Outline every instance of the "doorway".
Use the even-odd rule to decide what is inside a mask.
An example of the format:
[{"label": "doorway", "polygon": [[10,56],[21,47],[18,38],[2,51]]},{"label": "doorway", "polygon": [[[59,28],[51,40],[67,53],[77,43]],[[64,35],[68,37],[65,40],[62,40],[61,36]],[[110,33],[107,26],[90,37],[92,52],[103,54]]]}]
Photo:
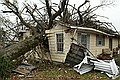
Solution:
[{"label": "doorway", "polygon": [[109,38],[109,47],[112,52],[112,38]]}]

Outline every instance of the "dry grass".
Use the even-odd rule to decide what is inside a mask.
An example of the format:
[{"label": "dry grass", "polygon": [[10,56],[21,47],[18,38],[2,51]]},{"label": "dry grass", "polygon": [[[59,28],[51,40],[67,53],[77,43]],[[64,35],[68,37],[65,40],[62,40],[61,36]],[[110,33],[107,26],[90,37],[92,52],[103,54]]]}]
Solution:
[{"label": "dry grass", "polygon": [[[81,75],[75,71],[71,68],[62,64],[56,64],[58,65],[54,64],[52,65],[50,64],[39,64],[39,68],[38,68],[35,70],[31,72],[32,73],[24,77],[18,77],[18,75],[17,75],[12,76],[12,78],[7,80],[112,80],[106,76],[106,75],[96,71],[92,71],[88,73]],[[116,78],[118,79],[114,79],[116,80],[120,80],[120,78]]]}]

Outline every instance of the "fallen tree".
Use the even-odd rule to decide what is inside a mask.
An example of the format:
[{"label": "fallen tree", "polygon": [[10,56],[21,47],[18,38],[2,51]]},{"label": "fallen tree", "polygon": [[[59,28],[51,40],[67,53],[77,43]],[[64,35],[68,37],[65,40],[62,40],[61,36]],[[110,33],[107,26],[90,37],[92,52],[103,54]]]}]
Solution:
[{"label": "fallen tree", "polygon": [[[108,27],[110,24],[105,22],[101,22],[97,20],[96,19],[96,14],[90,14],[93,13],[98,8],[107,5],[111,5],[109,4],[102,4],[99,6],[93,7],[95,8],[90,8],[90,4],[84,11],[79,10],[88,3],[91,1],[85,0],[85,2],[76,8],[73,6],[68,4],[69,0],[60,0],[60,4],[57,4],[53,3],[53,4],[57,5],[58,9],[57,11],[54,7],[55,6],[52,6],[52,2],[49,0],[45,0],[44,2],[40,1],[46,6],[44,7],[38,8],[38,7],[35,3],[32,7],[30,4],[26,4],[24,3],[22,10],[19,10],[19,6],[17,4],[17,0],[15,0],[12,2],[8,0],[3,0],[3,2],[2,4],[6,6],[8,9],[8,11],[3,11],[3,13],[12,13],[16,15],[19,20],[20,25],[24,25],[26,27],[30,30],[32,31],[32,37],[29,38],[15,44],[9,46],[5,48],[4,49],[5,54],[2,55],[9,57],[12,61],[12,59],[15,59],[20,56],[25,54],[27,52],[34,48],[38,45],[43,43],[46,36],[45,31],[45,30],[53,28],[54,22],[57,19],[55,18],[59,19],[65,23],[72,25],[87,27],[92,27],[96,29],[107,30],[105,31],[110,30]],[[23,14],[27,14],[28,16],[26,17],[30,17],[29,21],[28,19],[27,21],[23,15]],[[72,7],[72,12],[70,13],[68,6]],[[42,14],[43,12],[44,11],[40,12],[43,8],[45,12],[45,14]],[[101,25],[105,25],[106,27],[103,28],[99,26]],[[111,30],[110,33],[114,33],[115,32]],[[14,28],[10,28],[14,31],[16,31],[12,29]],[[17,36],[18,38],[18,34],[16,32]],[[21,26],[16,26],[19,27]]]},{"label": "fallen tree", "polygon": [[[40,44],[42,44],[43,43],[46,36],[45,37],[46,33],[45,35],[45,29],[49,29],[52,28],[53,24],[53,20],[62,13],[66,4],[66,1],[68,0],[64,0],[60,2],[61,4],[61,8],[59,8],[59,9],[56,13],[52,14],[51,15],[51,10],[50,10],[51,8],[50,1],[46,0],[45,1],[46,8],[49,16],[49,19],[48,26],[45,21],[47,20],[43,19],[44,16],[37,10],[37,6],[35,4],[33,9],[29,4],[24,4],[24,6],[23,10],[26,9],[26,11],[32,18],[33,19],[27,21],[34,21],[32,22],[38,24],[34,26],[32,26],[34,25],[26,21],[22,15],[22,11],[21,13],[18,9],[18,5],[17,7],[16,4],[11,2],[8,0],[3,0],[3,1],[2,5],[3,4],[10,10],[6,11],[2,11],[5,13],[14,13],[19,19],[21,24],[28,28],[32,31],[32,37],[29,38],[19,42],[15,44],[9,46],[3,49],[3,51],[6,53],[1,55],[9,57],[12,60],[17,58],[21,56],[22,55],[23,55],[27,52],[31,50]],[[39,20],[34,14],[35,11],[38,15],[39,13],[39,18],[40,16]]]},{"label": "fallen tree", "polygon": [[36,35],[30,38],[20,42],[16,44],[14,44],[6,48],[5,49],[5,53],[7,53],[3,55],[6,56],[10,58],[11,60],[15,59],[20,56],[25,54],[25,53],[29,51],[37,46],[38,46],[39,43],[44,41],[44,39],[43,34],[40,34]]}]

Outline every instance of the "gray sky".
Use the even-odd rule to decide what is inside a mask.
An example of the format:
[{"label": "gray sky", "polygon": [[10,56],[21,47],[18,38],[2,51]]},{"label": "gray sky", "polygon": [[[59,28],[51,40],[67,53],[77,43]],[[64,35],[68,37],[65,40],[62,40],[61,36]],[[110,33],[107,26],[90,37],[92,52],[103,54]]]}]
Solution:
[{"label": "gray sky", "polygon": [[[102,16],[105,16],[109,18],[110,19],[104,19],[106,18],[102,19],[104,18],[101,19],[100,17],[100,20],[109,22],[113,22],[112,23],[116,28],[119,32],[120,30],[120,17],[119,19],[120,13],[119,15],[120,11],[120,0],[114,0],[114,2],[115,5],[111,5],[110,7],[102,8],[100,8],[100,9],[96,11],[96,13]],[[100,4],[101,0],[90,0],[92,6],[95,6]],[[71,0],[69,1],[73,4],[81,4],[81,2],[79,1],[83,1],[85,0]],[[107,0],[109,1],[113,1],[113,0]]]},{"label": "gray sky", "polygon": [[119,16],[120,10],[120,0],[115,0],[115,5],[111,6],[112,7],[107,7],[103,9],[99,9],[97,12],[98,14],[108,17],[110,19],[103,19],[108,22],[112,22],[112,23],[116,28],[119,32],[120,30],[120,17],[119,19],[120,14]]},{"label": "gray sky", "polygon": [[[101,8],[96,11],[96,13],[102,16],[108,17],[110,19],[102,18],[98,18],[103,21],[110,22],[115,26],[118,31],[120,31],[120,17],[119,19],[120,14],[119,16],[120,10],[120,0],[108,0],[108,4],[110,2],[114,2],[114,5],[112,5],[108,7]],[[101,2],[102,1],[104,0],[91,0],[90,1],[91,6],[96,6],[100,4]],[[69,0],[70,2],[70,4],[74,4],[79,5],[85,1],[86,0]],[[59,0],[51,0],[54,2],[59,2]]]}]

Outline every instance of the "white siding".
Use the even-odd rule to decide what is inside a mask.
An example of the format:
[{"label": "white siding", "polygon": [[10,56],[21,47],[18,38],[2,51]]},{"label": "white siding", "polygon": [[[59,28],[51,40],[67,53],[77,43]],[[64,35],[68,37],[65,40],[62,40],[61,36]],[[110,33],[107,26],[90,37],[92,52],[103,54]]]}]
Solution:
[{"label": "white siding", "polygon": [[[55,61],[64,62],[66,55],[69,49],[71,40],[69,39],[72,37],[70,33],[65,33],[64,30],[68,28],[63,27],[59,25],[55,25],[57,26],[53,28],[54,29],[48,30],[45,32],[50,34],[47,35],[49,36],[48,41],[49,39],[49,47],[52,59]],[[62,33],[60,32],[64,33],[64,49],[63,53],[60,53],[56,51],[55,37],[55,33]]]},{"label": "white siding", "polygon": [[[61,25],[56,25],[56,27],[52,28],[54,29],[48,30],[45,32],[50,34],[48,34],[49,38],[49,47],[52,59],[55,61],[64,62],[66,56],[70,48],[71,39],[73,35],[73,31],[68,33],[65,33],[64,30],[68,29],[65,27],[59,26]],[[101,53],[102,53],[102,49],[107,48],[109,48],[109,37],[107,36],[105,36],[105,46],[96,46],[96,33],[90,33],[90,45],[89,50],[96,56]],[[55,47],[56,43],[55,45],[55,33],[58,32],[63,32],[64,33],[65,41],[64,39],[65,43],[63,44],[65,44],[63,53],[60,53],[56,52]],[[113,48],[114,48],[118,47],[118,43],[117,39],[113,39]],[[77,41],[77,37],[79,35],[76,33],[74,37]],[[78,42],[74,41],[72,42],[76,43]],[[84,30],[83,32],[85,32]]]},{"label": "white siding", "polygon": [[106,35],[105,38],[105,45],[103,46],[96,46],[96,34],[90,34],[90,51],[96,56],[101,53],[102,53],[102,49],[107,48],[109,48],[109,39]]}]

